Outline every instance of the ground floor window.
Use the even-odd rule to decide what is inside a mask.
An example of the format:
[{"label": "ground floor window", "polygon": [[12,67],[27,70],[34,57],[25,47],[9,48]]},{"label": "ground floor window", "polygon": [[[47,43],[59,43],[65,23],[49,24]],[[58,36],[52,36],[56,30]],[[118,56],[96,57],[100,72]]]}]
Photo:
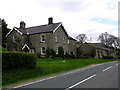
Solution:
[{"label": "ground floor window", "polygon": [[41,54],[44,55],[45,55],[46,51],[46,47],[42,47],[41,50]]},{"label": "ground floor window", "polygon": [[30,51],[30,53],[34,53],[34,49],[30,49],[29,53]]},{"label": "ground floor window", "polygon": [[58,47],[56,47],[56,54],[58,54]]},{"label": "ground floor window", "polygon": [[74,55],[74,52],[71,52],[71,55]]}]

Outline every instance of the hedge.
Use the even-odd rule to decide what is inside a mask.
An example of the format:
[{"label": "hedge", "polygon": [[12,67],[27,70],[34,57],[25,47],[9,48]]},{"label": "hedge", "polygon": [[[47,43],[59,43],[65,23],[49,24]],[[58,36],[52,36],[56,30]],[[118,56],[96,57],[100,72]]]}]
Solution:
[{"label": "hedge", "polygon": [[16,69],[27,68],[31,68],[29,69],[34,68],[35,68],[36,62],[36,56],[35,55],[31,53],[19,52],[2,52],[2,68],[3,72],[8,71],[12,69]]},{"label": "hedge", "polygon": [[113,59],[115,57],[111,56],[103,56],[103,59]]}]

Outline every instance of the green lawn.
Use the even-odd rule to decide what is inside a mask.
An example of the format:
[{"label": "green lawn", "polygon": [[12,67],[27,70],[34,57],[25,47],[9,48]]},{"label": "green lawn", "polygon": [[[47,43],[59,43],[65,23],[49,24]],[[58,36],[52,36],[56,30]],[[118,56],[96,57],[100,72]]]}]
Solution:
[{"label": "green lawn", "polygon": [[52,74],[66,71],[77,68],[83,67],[91,64],[95,64],[107,62],[116,61],[112,59],[112,60],[96,59],[78,59],[64,60],[60,60],[44,59],[37,59],[37,64],[35,69],[24,69],[11,71],[4,73],[3,74],[2,78],[3,80],[2,85],[4,86],[9,85],[23,81],[31,79],[35,79],[36,78],[46,76]]}]

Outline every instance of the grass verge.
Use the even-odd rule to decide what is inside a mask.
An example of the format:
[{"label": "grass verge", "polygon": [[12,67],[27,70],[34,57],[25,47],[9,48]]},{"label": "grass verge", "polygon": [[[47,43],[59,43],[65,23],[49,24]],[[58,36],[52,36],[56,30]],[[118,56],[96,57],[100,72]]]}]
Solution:
[{"label": "grass verge", "polygon": [[35,79],[36,78],[45,76],[56,73],[67,71],[77,68],[79,68],[92,64],[97,64],[102,63],[116,61],[113,59],[109,60],[103,59],[77,59],[65,60],[61,60],[45,59],[37,59],[37,61],[36,68],[34,69],[21,69],[7,72],[2,74],[2,85],[5,86],[10,85],[15,83],[19,83],[19,82],[31,79]]}]

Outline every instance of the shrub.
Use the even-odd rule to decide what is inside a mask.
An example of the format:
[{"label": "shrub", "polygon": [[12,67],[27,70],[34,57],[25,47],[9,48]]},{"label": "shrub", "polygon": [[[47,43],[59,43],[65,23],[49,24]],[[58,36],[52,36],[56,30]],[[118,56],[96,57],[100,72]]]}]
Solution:
[{"label": "shrub", "polygon": [[71,57],[71,55],[70,54],[66,52],[64,56],[64,59],[70,59]]},{"label": "shrub", "polygon": [[4,48],[0,46],[0,52],[4,52],[8,51],[7,48]]},{"label": "shrub", "polygon": [[85,51],[81,54],[81,58],[90,58],[90,52],[89,51]]},{"label": "shrub", "polygon": [[3,52],[2,55],[2,66],[3,72],[10,71],[8,70],[15,69],[28,68],[33,69],[31,68],[35,68],[36,62],[36,56],[35,55],[31,53],[19,52]]},{"label": "shrub", "polygon": [[103,59],[113,59],[115,57],[111,56],[103,56]]},{"label": "shrub", "polygon": [[120,59],[120,56],[118,56],[118,59]]},{"label": "shrub", "polygon": [[4,52],[8,51],[7,48],[3,48],[2,46],[2,52]]},{"label": "shrub", "polygon": [[96,48],[90,44],[86,43],[85,43],[83,44],[82,44],[76,49],[77,53],[77,57],[80,58],[94,58],[96,55]]},{"label": "shrub", "polygon": [[58,47],[58,55],[56,56],[63,58],[64,58],[64,51],[63,47],[59,46],[61,47]]},{"label": "shrub", "polygon": [[39,58],[41,58],[41,53],[36,53],[36,56]]},{"label": "shrub", "polygon": [[47,48],[46,53],[46,57],[50,58],[54,58],[56,54],[56,52],[51,48]]}]

